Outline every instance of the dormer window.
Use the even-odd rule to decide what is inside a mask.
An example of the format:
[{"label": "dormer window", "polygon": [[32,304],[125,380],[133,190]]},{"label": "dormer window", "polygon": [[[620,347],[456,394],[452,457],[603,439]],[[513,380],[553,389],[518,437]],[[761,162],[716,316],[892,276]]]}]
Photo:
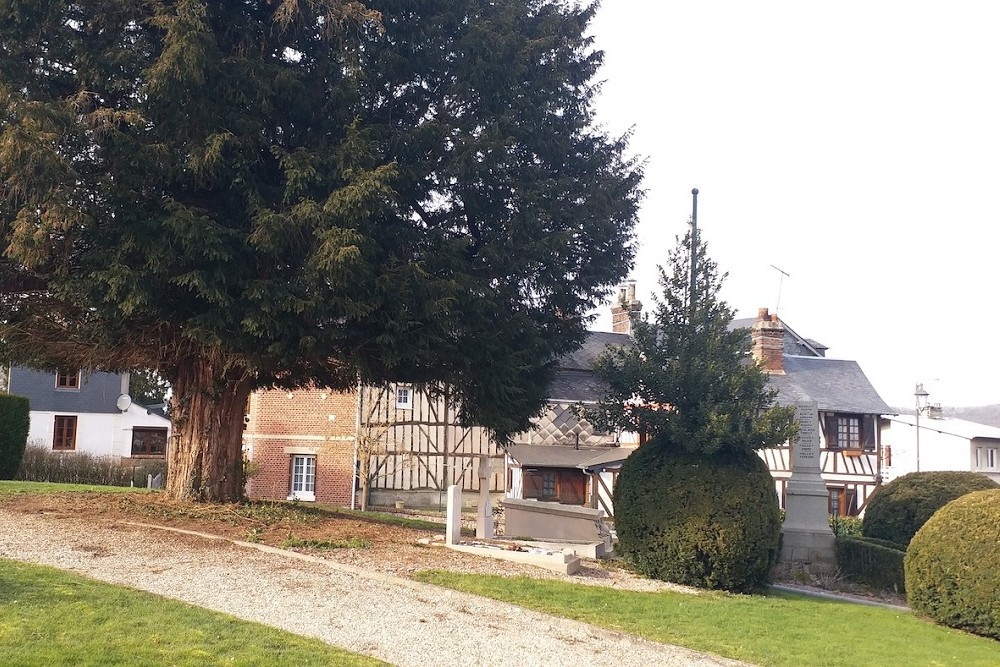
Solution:
[{"label": "dormer window", "polygon": [[80,370],[75,371],[58,371],[56,375],[56,383],[55,387],[57,390],[78,391],[80,386]]},{"label": "dormer window", "polygon": [[396,388],[396,408],[398,409],[411,410],[413,406],[412,402],[413,400],[412,388],[407,386],[400,386]]}]

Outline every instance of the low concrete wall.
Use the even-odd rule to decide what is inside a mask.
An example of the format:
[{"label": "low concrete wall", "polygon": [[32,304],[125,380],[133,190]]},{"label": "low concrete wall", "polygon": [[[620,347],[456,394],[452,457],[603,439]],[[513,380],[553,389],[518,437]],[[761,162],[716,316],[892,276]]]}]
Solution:
[{"label": "low concrete wall", "polygon": [[505,536],[509,538],[527,537],[537,540],[561,540],[585,543],[596,542],[606,542],[610,548],[610,532],[603,522],[604,510],[579,506],[539,501],[506,498],[504,503]]}]

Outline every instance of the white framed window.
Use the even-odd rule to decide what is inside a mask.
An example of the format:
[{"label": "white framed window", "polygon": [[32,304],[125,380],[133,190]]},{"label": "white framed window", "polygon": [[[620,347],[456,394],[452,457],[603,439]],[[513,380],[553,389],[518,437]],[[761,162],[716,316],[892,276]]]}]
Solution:
[{"label": "white framed window", "polygon": [[293,455],[291,459],[291,469],[290,500],[315,501],[316,455]]},{"label": "white framed window", "polygon": [[407,386],[400,386],[396,388],[396,408],[399,409],[410,410],[413,406],[413,395],[412,388]]},{"label": "white framed window", "polygon": [[986,458],[985,456],[986,469],[993,470],[997,468],[997,449],[993,448],[989,448],[985,450]]}]

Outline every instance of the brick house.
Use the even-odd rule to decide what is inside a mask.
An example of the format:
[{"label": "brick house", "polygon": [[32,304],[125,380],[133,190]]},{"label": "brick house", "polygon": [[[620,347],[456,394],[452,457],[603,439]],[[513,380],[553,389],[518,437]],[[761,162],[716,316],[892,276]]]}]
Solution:
[{"label": "brick house", "polygon": [[[248,482],[248,495],[255,499],[296,499],[354,506],[359,504],[356,470],[361,474],[365,452],[358,453],[357,443],[375,435],[378,442],[370,451],[370,503],[443,506],[448,485],[457,484],[470,494],[480,491],[475,465],[483,455],[493,460],[489,491],[497,496],[514,487],[521,498],[525,468],[519,459],[510,457],[483,427],[458,424],[456,407],[445,387],[418,388],[405,384],[390,384],[383,387],[361,386],[347,393],[320,389],[256,391],[250,398],[243,443],[249,458],[260,466],[260,472]],[[578,467],[581,447],[605,463],[607,450],[632,443],[627,435],[598,433],[574,413],[574,405],[596,402],[599,392],[589,365],[607,345],[629,344],[630,314],[642,308],[636,299],[634,282],[627,284],[612,310],[614,333],[591,332],[581,349],[561,359],[544,412],[534,420],[536,429],[514,436],[514,445],[551,446],[554,456],[544,459],[549,462],[570,462],[560,470],[539,471],[539,480],[550,474],[578,476],[585,474]],[[586,470],[594,485],[572,498],[582,498],[581,504],[609,504],[615,469]]]},{"label": "brick house", "polygon": [[322,389],[310,389],[258,391],[251,395],[243,444],[249,459],[259,464],[259,472],[248,481],[248,496],[257,499],[294,499],[350,506],[353,499],[354,446],[357,429],[358,392],[334,392]]}]

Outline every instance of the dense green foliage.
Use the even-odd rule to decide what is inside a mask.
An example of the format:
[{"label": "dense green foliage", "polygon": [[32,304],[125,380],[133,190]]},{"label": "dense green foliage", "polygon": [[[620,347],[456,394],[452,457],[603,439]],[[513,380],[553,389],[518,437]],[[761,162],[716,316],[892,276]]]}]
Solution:
[{"label": "dense green foliage", "polygon": [[183,667],[306,665],[326,665],[375,667],[386,663],[288,632],[126,587],[118,586],[50,568],[0,559],[0,653],[4,667],[35,667],[39,665],[58,665],[144,667],[163,665]]},{"label": "dense green foliage", "polygon": [[16,475],[16,479],[26,481],[108,486],[128,486],[144,488],[147,486],[147,475],[162,475],[166,477],[167,467],[165,461],[136,458],[122,458],[95,456],[85,452],[74,452],[68,453],[50,450],[44,447],[30,446],[25,449],[22,463]]},{"label": "dense green foliage", "polygon": [[711,455],[695,454],[654,441],[638,449],[625,461],[614,491],[615,521],[619,551],[642,575],[700,587],[746,592],[766,584],[777,557],[780,531],[779,511],[773,480],[764,462],[753,452],[730,451]]},{"label": "dense green foliage", "polygon": [[146,407],[166,403],[170,387],[169,383],[155,372],[144,369],[134,369],[130,371],[129,394],[134,403]]},{"label": "dense green foliage", "polygon": [[695,649],[757,665],[822,666],[942,665],[995,667],[997,660],[997,642],[928,623],[900,610],[826,600],[802,595],[770,592],[767,596],[679,592],[675,591],[643,592],[570,583],[566,581],[447,572],[425,572],[414,575],[418,580],[492,598],[548,614],[565,617],[651,640]]},{"label": "dense green foliage", "polygon": [[492,428],[501,436],[524,429],[544,400],[552,359],[578,346],[585,333],[585,316],[628,271],[634,252],[632,236],[640,195],[641,166],[627,155],[627,137],[611,137],[594,125],[593,102],[601,56],[585,33],[597,7],[544,0],[299,0],[208,2],[201,0],[70,2],[0,2],[0,337],[14,358],[36,358],[55,366],[156,370],[174,389],[171,412],[179,445],[171,448],[174,477],[194,497],[233,501],[240,488],[240,434],[245,398],[254,387],[319,385],[340,388],[385,381],[450,384],[464,419]]},{"label": "dense green foliage", "polygon": [[[718,297],[725,275],[719,275],[715,264],[707,255],[706,246],[699,241],[692,251],[692,235],[688,233],[670,253],[667,267],[659,267],[662,298],[656,298],[654,316],[634,322],[633,346],[609,350],[598,360],[595,370],[608,390],[597,408],[587,412],[591,421],[600,426],[644,433],[668,446],[680,446],[690,451],[711,453],[722,450],[749,451],[781,443],[790,438],[793,408],[773,407],[774,391],[767,389],[767,376],[758,365],[746,362],[750,354],[750,338],[746,330],[729,330],[734,312]],[[693,251],[697,257],[695,307],[692,311],[690,299],[690,259]]]},{"label": "dense green foliage", "polygon": [[852,581],[870,586],[871,588],[903,592],[905,587],[903,561],[905,553],[905,548],[890,542],[871,538],[839,536],[836,539],[836,554],[838,569]]},{"label": "dense green foliage", "polygon": [[1000,517],[1000,488],[966,494],[944,506],[929,519],[911,541],[905,557],[905,577],[909,604],[916,610],[945,625],[1000,640]]},{"label": "dense green foliage", "polygon": [[982,474],[971,472],[949,471],[911,473],[893,480],[878,489],[868,503],[862,523],[862,534],[866,537],[880,538],[906,546],[915,534],[934,513],[951,501],[973,491],[998,488],[997,484]]},{"label": "dense green foliage", "polygon": [[0,479],[13,479],[21,464],[25,449],[30,423],[30,411],[29,402],[27,398],[0,393]]}]

